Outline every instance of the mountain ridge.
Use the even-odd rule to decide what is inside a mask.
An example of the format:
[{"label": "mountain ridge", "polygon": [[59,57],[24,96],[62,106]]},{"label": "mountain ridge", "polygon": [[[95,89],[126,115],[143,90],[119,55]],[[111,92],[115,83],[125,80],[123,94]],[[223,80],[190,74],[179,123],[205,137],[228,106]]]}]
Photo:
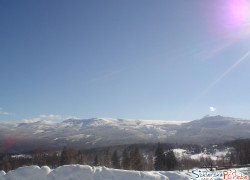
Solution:
[{"label": "mountain ridge", "polygon": [[206,116],[198,120],[179,122],[173,121],[151,120],[138,120],[114,118],[102,118],[80,119],[68,119],[61,122],[46,121],[26,122],[18,122],[6,123],[0,122],[0,151],[17,151],[18,149],[27,150],[37,147],[41,147],[58,149],[64,146],[70,146],[80,148],[88,148],[109,145],[116,145],[134,143],[141,143],[164,142],[186,144],[190,143],[195,144],[207,144],[224,142],[240,138],[250,138],[250,120],[222,116],[216,115],[218,116]]}]

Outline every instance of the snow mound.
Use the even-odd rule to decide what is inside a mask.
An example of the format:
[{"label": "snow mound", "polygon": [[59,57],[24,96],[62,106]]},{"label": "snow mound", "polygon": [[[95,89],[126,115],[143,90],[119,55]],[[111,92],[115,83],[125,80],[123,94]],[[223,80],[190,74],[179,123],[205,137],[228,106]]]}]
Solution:
[{"label": "snow mound", "polygon": [[[122,170],[114,169],[103,167],[93,167],[86,165],[64,165],[66,166],[61,166],[55,169],[51,169],[47,166],[40,167],[36,166],[30,166],[22,167],[12,171],[10,171],[6,174],[4,171],[0,171],[0,180],[186,180],[193,179],[196,175],[192,174],[192,170],[178,171],[144,171]],[[249,177],[250,173],[249,166],[244,168],[236,168],[237,172],[241,172]],[[204,169],[199,172],[207,173],[207,169]]]},{"label": "snow mound", "polygon": [[41,168],[37,166],[25,166],[27,167],[22,167],[12,171],[9,171],[7,174],[3,173],[2,176],[0,172],[0,180],[46,180],[47,176],[50,172],[51,171],[49,167],[45,166],[44,166]]},{"label": "snow mound", "polygon": [[0,180],[170,180],[168,179],[188,180],[188,175],[183,173],[173,172],[169,172],[143,171],[138,171],[124,170],[112,169],[104,167],[93,167],[86,165],[64,165],[66,166],[61,166],[53,170],[46,166],[41,167],[35,166],[30,166],[22,167],[12,171],[10,171],[6,174],[2,171],[0,171]]},{"label": "snow mound", "polygon": [[6,174],[4,171],[0,171],[0,178]]}]

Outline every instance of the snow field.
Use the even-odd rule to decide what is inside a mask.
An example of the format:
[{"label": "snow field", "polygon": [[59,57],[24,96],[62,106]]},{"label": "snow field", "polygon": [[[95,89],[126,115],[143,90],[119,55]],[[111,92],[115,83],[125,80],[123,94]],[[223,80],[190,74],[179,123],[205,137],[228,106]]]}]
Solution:
[{"label": "snow field", "polygon": [[174,152],[176,157],[179,159],[183,158],[184,157],[188,157],[194,160],[198,160],[203,157],[204,158],[209,158],[209,157],[213,160],[218,160],[223,156],[225,157],[228,152],[229,154],[229,150],[228,149],[224,150],[215,150],[217,151],[213,154],[207,154],[204,152],[202,152],[198,154],[189,154],[187,150],[183,149],[173,149]]},{"label": "snow field", "polygon": [[4,171],[0,171],[0,180],[170,180],[168,179],[188,180],[188,175],[182,172],[167,172],[145,171],[134,171],[124,170],[112,169],[104,167],[93,167],[86,165],[64,165],[66,166],[61,166],[53,170],[46,166],[41,167],[35,166],[28,166],[19,168],[15,170],[7,172],[6,175]]},{"label": "snow field", "polygon": [[[47,166],[40,167],[36,166],[30,166],[22,167],[12,171],[5,173],[4,171],[0,171],[0,180],[188,180],[195,176],[192,174],[192,170],[186,171],[188,170],[182,171],[142,171],[122,170],[114,169],[103,167],[93,167],[86,165],[64,165],[66,166],[61,166],[55,169],[51,169]],[[250,176],[250,167],[246,167],[244,168],[236,168],[238,172],[244,173],[246,175]],[[200,171],[206,172],[205,169]]]}]

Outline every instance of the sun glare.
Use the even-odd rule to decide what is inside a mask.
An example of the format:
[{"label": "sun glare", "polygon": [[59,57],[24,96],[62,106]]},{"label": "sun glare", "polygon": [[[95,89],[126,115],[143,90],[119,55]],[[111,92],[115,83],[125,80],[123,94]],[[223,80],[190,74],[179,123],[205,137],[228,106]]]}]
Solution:
[{"label": "sun glare", "polygon": [[239,28],[239,30],[246,31],[250,32],[249,23],[250,25],[250,1],[246,0],[231,0],[227,2],[228,4],[228,14],[229,22],[233,28]]}]

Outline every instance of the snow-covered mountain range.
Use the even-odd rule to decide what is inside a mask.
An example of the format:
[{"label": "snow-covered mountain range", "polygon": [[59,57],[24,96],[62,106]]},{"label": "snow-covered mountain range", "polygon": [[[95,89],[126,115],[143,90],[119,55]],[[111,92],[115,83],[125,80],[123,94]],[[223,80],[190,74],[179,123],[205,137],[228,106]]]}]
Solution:
[{"label": "snow-covered mountain range", "polygon": [[145,120],[116,119],[110,118],[75,119],[69,119],[62,122],[43,121],[31,122],[0,122],[0,152],[7,152],[26,151],[36,147],[51,148],[56,149],[61,148],[64,146],[72,146],[78,148],[87,148],[112,145],[136,143],[140,143],[159,142],[204,144],[224,142],[238,138],[250,138],[250,120],[239,119],[221,116],[205,116],[204,118],[197,120],[186,122],[180,122]]}]

